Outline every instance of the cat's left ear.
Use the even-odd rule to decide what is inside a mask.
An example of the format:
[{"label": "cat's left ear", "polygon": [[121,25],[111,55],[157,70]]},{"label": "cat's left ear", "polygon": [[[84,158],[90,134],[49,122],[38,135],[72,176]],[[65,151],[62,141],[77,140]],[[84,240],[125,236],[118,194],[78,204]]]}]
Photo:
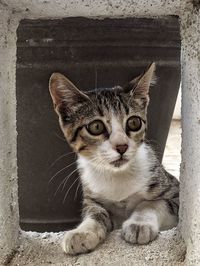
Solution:
[{"label": "cat's left ear", "polygon": [[89,100],[89,98],[86,94],[81,91],[67,78],[63,75],[59,73],[53,73],[50,78],[49,83],[49,89],[54,105],[54,107],[57,111],[57,107],[61,106],[65,106],[70,110],[71,110],[75,109],[78,104]]},{"label": "cat's left ear", "polygon": [[145,72],[131,81],[124,89],[124,90],[127,94],[128,91],[135,99],[140,98],[147,98],[148,100],[149,89],[150,85],[155,83],[155,64],[154,62],[150,64],[150,65]]}]

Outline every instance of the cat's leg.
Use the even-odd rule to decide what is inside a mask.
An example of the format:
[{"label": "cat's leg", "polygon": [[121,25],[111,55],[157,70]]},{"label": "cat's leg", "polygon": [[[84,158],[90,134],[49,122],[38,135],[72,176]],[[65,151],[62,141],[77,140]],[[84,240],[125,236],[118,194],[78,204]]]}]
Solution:
[{"label": "cat's leg", "polygon": [[164,200],[144,201],[138,205],[128,220],[125,221],[122,226],[122,236],[127,242],[135,244],[146,244],[155,239],[157,236],[160,230],[166,230],[171,228],[177,225],[178,221],[178,198],[174,198],[172,199]]},{"label": "cat's leg", "polygon": [[62,244],[63,249],[66,253],[76,255],[74,254],[86,253],[94,249],[97,245],[105,240],[107,234],[112,228],[112,224],[108,213],[103,207],[103,206],[94,201],[90,199],[84,199],[83,206],[84,204],[83,211],[83,215],[84,217],[82,223],[76,228],[72,230],[66,232]]}]

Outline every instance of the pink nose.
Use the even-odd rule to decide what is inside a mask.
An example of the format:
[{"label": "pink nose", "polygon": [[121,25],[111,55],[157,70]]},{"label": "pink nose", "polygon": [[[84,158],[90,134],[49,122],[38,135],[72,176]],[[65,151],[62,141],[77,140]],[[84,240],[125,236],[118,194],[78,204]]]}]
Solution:
[{"label": "pink nose", "polygon": [[128,145],[126,144],[122,144],[124,145],[118,145],[116,146],[116,150],[119,154],[123,155],[126,151],[128,149]]}]

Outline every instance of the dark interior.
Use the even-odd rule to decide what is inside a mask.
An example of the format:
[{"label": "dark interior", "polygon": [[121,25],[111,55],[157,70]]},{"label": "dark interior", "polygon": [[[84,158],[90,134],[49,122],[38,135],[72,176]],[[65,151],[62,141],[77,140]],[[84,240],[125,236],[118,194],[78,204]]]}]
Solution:
[{"label": "dark interior", "polygon": [[[147,138],[157,150],[161,161],[180,83],[180,43],[179,22],[177,17],[167,17],[156,19],[137,18],[115,19],[106,19],[102,20],[81,18],[70,18],[59,20],[22,20],[18,28],[17,55],[17,68],[16,72],[17,86],[17,150],[19,185],[20,224],[22,229],[40,231],[56,231],[69,229],[80,221],[81,195],[81,188],[77,172],[72,173],[75,169],[75,163],[62,171],[59,171],[74,161],[76,156],[72,153],[62,157],[61,156],[71,151],[64,139],[61,130],[59,129],[57,116],[54,112],[48,89],[48,82],[50,75],[54,72],[60,72],[66,75],[79,88],[83,90],[89,90],[102,87],[111,87],[115,85],[124,85],[147,67],[150,62],[155,61],[157,66],[157,84],[150,92],[151,101],[149,106]],[[63,189],[62,179],[71,174]],[[65,203],[63,200],[69,188]],[[50,183],[49,181],[57,173]]]}]

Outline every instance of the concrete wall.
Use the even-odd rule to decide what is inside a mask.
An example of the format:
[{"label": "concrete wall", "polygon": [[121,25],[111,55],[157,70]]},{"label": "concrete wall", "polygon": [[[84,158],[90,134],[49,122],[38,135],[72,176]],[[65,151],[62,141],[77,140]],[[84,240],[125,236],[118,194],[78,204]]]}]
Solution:
[{"label": "concrete wall", "polygon": [[16,248],[18,237],[18,230],[19,226],[18,211],[17,186],[17,171],[16,148],[16,108],[15,85],[16,50],[16,28],[18,24],[17,16],[13,17],[11,11],[3,7],[0,9],[0,16],[1,20],[0,27],[0,258],[2,258],[4,254],[10,254]]},{"label": "concrete wall", "polygon": [[11,9],[16,13],[21,13],[23,17],[34,18],[32,19],[41,18],[57,18],[78,16],[95,17],[118,17],[143,16],[150,17],[154,16],[179,15],[181,7],[181,2],[185,2],[185,0],[150,0],[152,1],[144,0],[100,0],[73,0],[69,1],[61,0],[33,0],[35,1],[27,0],[1,0],[2,3],[7,6]]},{"label": "concrete wall", "polygon": [[182,148],[181,181],[181,208],[180,212],[181,222],[181,231],[187,246],[187,261],[189,265],[200,265],[200,160],[199,162],[200,154],[200,1],[193,1],[194,5],[188,3],[181,18],[182,52],[182,125],[183,129],[182,136]]},{"label": "concrete wall", "polygon": [[181,221],[180,225],[181,231],[187,246],[187,252],[186,261],[188,265],[200,265],[200,254],[199,250],[200,242],[200,181],[199,177],[200,173],[200,151],[199,147],[200,141],[200,113],[199,115],[200,94],[200,4],[198,0],[155,0],[150,1],[144,0],[104,0],[100,1],[96,0],[76,0],[72,1],[56,0],[41,1],[41,0],[30,1],[24,0],[3,0],[1,2],[0,47],[0,116],[0,177],[1,181],[0,186],[0,257],[10,254],[17,244],[18,228],[17,180],[16,159],[16,124],[15,117],[16,111],[15,88],[15,79],[16,29],[19,18],[59,18],[69,16],[104,17],[146,16],[179,15],[181,19],[182,51],[182,105],[183,131],[182,154],[181,187],[181,202],[180,217]]}]

